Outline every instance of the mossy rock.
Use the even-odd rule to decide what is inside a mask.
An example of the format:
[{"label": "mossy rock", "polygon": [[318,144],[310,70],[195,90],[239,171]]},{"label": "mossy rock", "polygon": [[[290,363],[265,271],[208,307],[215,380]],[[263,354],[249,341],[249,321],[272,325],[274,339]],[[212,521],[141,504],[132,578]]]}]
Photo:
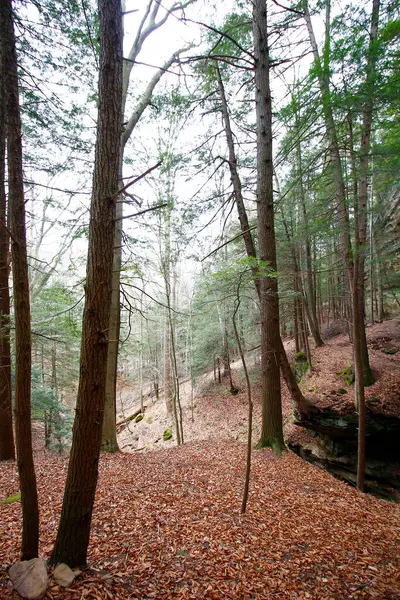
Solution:
[{"label": "mossy rock", "polygon": [[135,423],[137,423],[141,421],[142,419],[143,421],[144,415],[142,414],[138,414],[140,415],[137,415],[135,419]]},{"label": "mossy rock", "polygon": [[303,378],[309,367],[308,361],[306,356],[304,352],[298,352],[295,357],[294,361],[291,365],[292,370],[296,378],[297,382],[301,382]]},{"label": "mossy rock", "polygon": [[167,428],[164,432],[163,435],[163,440],[166,441],[170,440],[173,437],[171,428]]},{"label": "mossy rock", "polygon": [[352,363],[350,365],[336,373],[342,377],[344,381],[347,386],[351,386],[355,379],[355,376]]}]

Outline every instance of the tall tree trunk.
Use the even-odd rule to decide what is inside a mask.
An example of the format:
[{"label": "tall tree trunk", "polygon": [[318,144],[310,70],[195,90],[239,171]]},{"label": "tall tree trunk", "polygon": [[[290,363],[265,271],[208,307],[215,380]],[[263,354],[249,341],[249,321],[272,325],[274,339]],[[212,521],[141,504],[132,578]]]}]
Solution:
[{"label": "tall tree trunk", "polygon": [[369,361],[365,327],[365,288],[364,284],[365,272],[365,257],[367,241],[367,213],[368,191],[368,174],[371,132],[374,103],[377,53],[376,43],[378,31],[380,0],[373,0],[372,9],[367,64],[367,73],[365,85],[365,98],[361,139],[359,173],[359,190],[357,211],[358,215],[358,246],[354,249],[358,256],[358,287],[359,293],[358,302],[360,319],[362,324],[360,331],[360,348],[364,385],[371,385],[374,381]]},{"label": "tall tree trunk", "polygon": [[297,171],[298,185],[300,202],[302,210],[305,235],[305,246],[306,268],[305,286],[306,290],[305,299],[307,303],[307,311],[311,332],[315,342],[316,347],[321,347],[323,343],[320,332],[316,308],[316,295],[314,287],[311,251],[311,245],[308,216],[305,197],[305,193],[303,181],[303,171],[301,150],[299,117],[296,109],[295,116],[296,140],[296,149]]},{"label": "tall tree trunk", "polygon": [[266,0],[253,0],[253,26],[255,69],[255,89],[257,144],[257,206],[259,245],[259,256],[262,263],[260,285],[260,310],[261,326],[262,420],[260,446],[270,446],[276,454],[280,454],[284,448],[280,378],[278,366],[280,353],[279,304],[277,278],[269,276],[265,269],[277,271],[274,222],[273,179],[272,144],[272,112],[269,79],[270,64],[268,44]]},{"label": "tall tree trunk", "polygon": [[5,166],[5,143],[6,133],[5,112],[6,111],[4,81],[3,52],[0,51],[0,222],[0,344],[0,460],[11,460],[15,459],[12,411],[11,359],[10,342],[10,303],[9,280],[9,235],[6,228],[7,215],[5,181],[6,177]]},{"label": "tall tree trunk", "polygon": [[167,299],[167,306],[165,310],[164,333],[163,371],[164,395],[164,400],[167,414],[171,415],[174,409],[173,402],[173,385],[171,371],[172,366],[171,359],[171,336],[170,313],[171,283],[171,208],[167,207],[165,212],[164,231],[164,244],[161,250],[162,256],[162,274],[164,279],[165,291],[165,295]]},{"label": "tall tree trunk", "polygon": [[[303,0],[304,15],[313,52],[315,64],[317,71],[329,148],[335,196],[335,203],[337,207],[338,219],[341,231],[341,250],[343,263],[347,276],[346,280],[349,292],[353,295],[354,269],[350,231],[349,218],[346,203],[346,196],[342,165],[337,134],[330,97],[329,67],[330,51],[330,0],[326,0],[326,30],[323,63],[320,58],[309,11],[307,0]],[[363,321],[364,311],[360,301],[361,293],[359,297],[358,314],[354,314],[354,301],[349,306],[353,313],[352,318],[353,322],[360,317],[362,324],[359,333],[359,339],[361,346],[361,354],[364,366],[362,372],[368,374],[370,371],[365,332],[365,325]],[[363,226],[363,218],[361,214],[361,229]],[[362,273],[365,270],[361,266]]]},{"label": "tall tree trunk", "polygon": [[355,247],[355,266],[353,288],[354,340],[356,371],[356,390],[357,398],[356,402],[359,414],[357,484],[359,490],[364,491],[365,465],[365,433],[366,425],[364,385],[369,385],[374,382],[369,363],[365,331],[365,304],[364,293],[365,249],[367,238],[367,211],[368,189],[368,168],[374,97],[376,59],[377,55],[375,46],[378,30],[380,0],[373,0],[367,65],[366,98],[364,109],[360,151],[359,180],[359,193],[357,210],[355,210],[355,230],[356,234]]},{"label": "tall tree trunk", "polygon": [[[241,181],[238,173],[235,149],[226,97],[221,75],[217,67],[217,79],[222,108],[222,112],[229,156],[229,166],[231,175],[231,179],[234,191],[235,201],[237,207],[240,225],[244,240],[247,256],[250,258],[257,258],[257,254],[250,228],[242,194]],[[300,410],[306,410],[306,401],[299,387],[293,372],[291,368],[281,338],[279,341],[279,361],[282,375],[294,401]],[[259,299],[260,297],[260,273],[258,265],[254,264],[251,268],[254,278],[254,283]]]},{"label": "tall tree trunk", "polygon": [[81,350],[79,386],[71,452],[61,517],[55,545],[51,558],[52,565],[63,561],[71,567],[86,564],[93,506],[97,482],[105,395],[113,263],[113,246],[115,231],[115,209],[118,189],[122,111],[122,15],[120,0],[99,0],[100,64],[99,87],[99,104],[95,162],[89,231],[89,242],[83,327]]},{"label": "tall tree trunk", "polygon": [[[116,207],[116,223],[114,243],[114,257],[113,290],[111,302],[111,313],[109,329],[109,335],[110,339],[107,372],[106,395],[102,449],[106,451],[117,451],[118,447],[116,435],[116,397],[118,353],[120,337],[120,290],[121,268],[122,263],[123,199],[121,198]],[[128,55],[128,60],[123,63],[123,72],[122,112],[124,116],[127,102],[130,76],[135,62],[144,42],[151,33],[160,27],[177,8],[175,5],[171,11],[166,11],[166,16],[157,21],[157,14],[161,4],[154,3],[150,0],[145,11],[145,15],[139,27],[138,32]],[[129,117],[121,137],[121,151],[118,168],[121,188],[123,185],[123,160],[125,147],[131,137],[136,126],[150,102],[155,89],[162,77],[168,70],[183,50],[177,50],[165,63],[162,68],[158,69],[149,82],[141,98]],[[146,19],[150,20],[146,27]],[[189,0],[188,5],[194,0]]]},{"label": "tall tree trunk", "polygon": [[[120,276],[122,260],[122,218],[122,198],[119,198],[115,211],[116,217],[114,238],[113,259],[112,288],[108,338],[109,337],[108,347],[104,413],[102,433],[101,450],[108,452],[118,452],[119,448],[117,439],[116,420],[116,397],[118,360],[120,333]],[[119,187],[123,188],[122,167],[122,145],[121,148],[121,155],[119,159]]]},{"label": "tall tree trunk", "polygon": [[4,77],[8,171],[8,182],[12,261],[15,326],[15,419],[17,460],[20,484],[23,521],[22,544],[22,560],[28,560],[38,556],[39,526],[39,517],[36,481],[33,458],[31,423],[31,350],[30,309],[25,218],[25,206],[23,182],[22,138],[19,102],[17,59],[11,0],[4,0],[0,5],[0,30]]}]

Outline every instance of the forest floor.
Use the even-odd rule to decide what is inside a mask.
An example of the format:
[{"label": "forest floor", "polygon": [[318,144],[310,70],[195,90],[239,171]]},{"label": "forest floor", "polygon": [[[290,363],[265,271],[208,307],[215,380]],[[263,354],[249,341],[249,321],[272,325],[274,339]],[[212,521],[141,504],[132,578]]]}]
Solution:
[{"label": "forest floor", "polygon": [[[146,411],[146,418],[152,420],[129,425],[133,431],[131,451],[101,457],[89,553],[89,568],[80,574],[70,588],[62,590],[52,583],[45,598],[73,600],[84,599],[110,600],[145,599],[288,599],[343,600],[357,599],[400,600],[400,506],[359,492],[290,452],[277,459],[268,449],[253,452],[249,498],[246,515],[239,515],[244,482],[247,403],[244,384],[238,369],[236,379],[242,392],[233,397],[226,386],[219,386],[208,380],[202,382],[203,392],[195,398],[194,419],[191,423],[190,393],[184,400],[186,444],[178,449],[173,442],[144,442],[161,450],[135,452],[134,444],[143,443],[146,437],[134,439],[140,427],[150,430],[155,422],[155,441],[164,427],[161,413]],[[378,381],[368,390],[368,401],[379,402],[385,412],[397,413],[400,401],[400,354],[386,354],[384,349],[400,347],[400,323],[394,321],[368,328],[372,365]],[[36,465],[41,518],[40,555],[48,559],[54,542],[60,512],[67,465],[67,457],[55,457],[40,450],[37,439]],[[323,402],[342,402],[343,410],[353,394],[337,395],[337,389],[345,386],[337,371],[347,366],[351,359],[351,348],[343,334],[328,340],[326,346],[314,352],[315,371],[304,379],[304,391]],[[0,599],[15,600],[19,597],[12,589],[7,574],[8,565],[18,560],[21,530],[21,508],[19,502],[0,504]],[[18,491],[16,464],[2,463],[0,467],[0,498],[10,497]],[[291,403],[285,391],[283,397],[286,432],[291,433]],[[258,385],[254,384],[256,426],[259,426]]]},{"label": "forest floor", "polygon": [[[212,372],[197,379],[194,393],[192,418],[192,398],[190,381],[186,380],[181,385],[181,400],[183,415],[183,425],[185,441],[220,439],[246,441],[248,410],[245,379],[241,361],[236,359],[231,365],[235,385],[240,389],[236,397],[230,393],[229,382],[225,378],[220,386],[214,379]],[[312,349],[313,367],[303,378],[301,388],[305,396],[321,408],[329,406],[339,413],[347,413],[354,410],[354,386],[347,386],[339,372],[352,364],[352,346],[345,332],[334,336],[335,330],[333,326],[326,332],[324,347]],[[392,320],[366,327],[370,361],[376,382],[365,390],[367,406],[373,410],[400,416],[400,319]],[[176,443],[175,437],[167,441],[162,440],[164,431],[173,426],[171,417],[167,415],[162,399],[158,401],[150,394],[144,398],[145,411],[143,419],[136,424],[133,420],[121,432],[118,439],[123,452],[138,452],[170,447]],[[286,438],[294,443],[308,438],[307,432],[293,424],[293,402],[282,380],[282,401]],[[254,440],[259,435],[261,415],[259,380],[259,355],[253,351],[247,358],[253,389],[255,416],[253,430]],[[119,384],[119,420],[139,410],[140,404],[137,399],[137,391],[132,383],[121,380]],[[290,362],[295,358],[294,340],[286,340],[285,346]],[[389,353],[398,350],[394,355]]]}]

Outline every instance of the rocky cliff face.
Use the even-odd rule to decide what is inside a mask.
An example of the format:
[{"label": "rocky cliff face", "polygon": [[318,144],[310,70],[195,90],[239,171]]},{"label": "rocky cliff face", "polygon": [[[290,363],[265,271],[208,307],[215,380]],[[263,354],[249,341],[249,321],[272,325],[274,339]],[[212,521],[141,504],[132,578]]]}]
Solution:
[{"label": "rocky cliff face", "polygon": [[[307,415],[296,414],[294,425],[305,429],[308,435],[301,436],[301,440],[290,444],[291,449],[307,460],[327,469],[333,474],[354,485],[356,479],[357,459],[357,412],[343,415],[331,408],[320,408],[313,406]],[[366,462],[366,490],[389,499],[400,501],[400,418],[367,409]]]}]

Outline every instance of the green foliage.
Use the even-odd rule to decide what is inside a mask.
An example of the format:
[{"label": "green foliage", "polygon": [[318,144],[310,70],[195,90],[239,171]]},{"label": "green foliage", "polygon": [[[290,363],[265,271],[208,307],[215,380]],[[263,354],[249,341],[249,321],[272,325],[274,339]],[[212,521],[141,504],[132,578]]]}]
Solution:
[{"label": "green foliage", "polygon": [[355,376],[353,366],[351,362],[349,365],[338,372],[339,373],[336,373],[342,377],[344,381],[347,386],[351,386],[355,379]]},{"label": "green foliage", "polygon": [[32,372],[31,405],[32,407],[32,419],[42,422],[45,428],[45,439],[46,447],[55,450],[61,454],[68,445],[72,435],[73,418],[70,409],[61,403],[55,390],[45,386],[43,383],[43,374],[39,367],[33,365]]},{"label": "green foliage", "polygon": [[309,367],[308,361],[306,355],[302,352],[298,352],[295,357],[294,361],[291,365],[292,371],[294,372],[297,382],[301,382],[302,378],[303,378]]},{"label": "green foliage", "polygon": [[21,501],[21,493],[19,492],[11,496],[0,501],[0,503],[9,504]]},{"label": "green foliage", "polygon": [[168,428],[164,431],[163,436],[163,440],[166,441],[171,440],[173,436],[171,428]]},{"label": "green foliage", "polygon": [[138,414],[140,415],[137,415],[135,419],[135,423],[138,423],[143,420],[144,416],[143,414]]},{"label": "green foliage", "polygon": [[391,41],[395,39],[400,37],[400,19],[396,19],[389,22],[382,28],[381,33],[381,39],[386,42]]}]

